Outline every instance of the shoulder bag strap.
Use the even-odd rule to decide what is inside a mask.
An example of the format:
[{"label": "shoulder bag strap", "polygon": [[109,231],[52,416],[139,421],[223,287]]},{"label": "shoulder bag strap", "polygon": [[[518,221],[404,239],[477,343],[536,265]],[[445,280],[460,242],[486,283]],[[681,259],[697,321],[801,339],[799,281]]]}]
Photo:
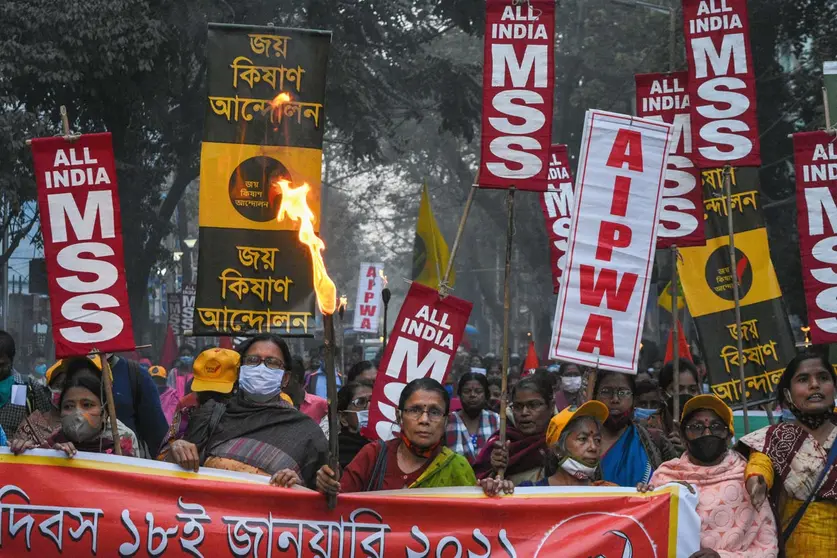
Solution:
[{"label": "shoulder bag strap", "polygon": [[226,410],[226,403],[217,402],[212,409],[209,421],[208,431],[206,441],[203,448],[201,448],[199,456],[201,465],[205,462],[206,457],[212,437],[218,426]]},{"label": "shoulder bag strap", "polygon": [[787,541],[796,527],[797,527],[808,507],[815,497],[827,475],[837,459],[837,440],[835,440],[832,445],[827,456],[825,465],[811,493],[793,517],[783,533],[783,540]]},{"label": "shoulder bag strap", "polygon": [[381,440],[378,441],[380,448],[373,470],[373,471],[366,489],[367,492],[372,491],[378,491],[382,489],[386,470],[387,454],[387,447],[385,442]]}]

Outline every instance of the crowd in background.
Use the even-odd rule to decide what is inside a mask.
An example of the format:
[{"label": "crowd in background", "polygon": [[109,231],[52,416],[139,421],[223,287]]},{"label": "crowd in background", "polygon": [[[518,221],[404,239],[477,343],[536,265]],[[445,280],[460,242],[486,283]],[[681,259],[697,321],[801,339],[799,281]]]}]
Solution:
[{"label": "crowd in background", "polygon": [[[659,362],[635,375],[586,369],[567,362],[534,367],[511,354],[508,376],[508,405],[501,407],[502,364],[496,356],[460,352],[444,386],[432,379],[416,379],[404,388],[398,406],[399,437],[386,442],[369,440],[365,433],[378,363],[362,360],[363,351],[350,353],[337,397],[339,416],[339,468],[328,466],[328,404],[323,395],[324,371],[320,350],[296,359],[282,338],[268,333],[247,339],[235,350],[207,346],[197,354],[186,346],[169,368],[110,355],[70,358],[23,375],[14,370],[15,342],[0,330],[0,442],[18,455],[34,448],[56,449],[72,457],[78,451],[121,454],[132,457],[164,460],[196,472],[201,466],[266,476],[271,485],[316,490],[326,494],[435,487],[478,486],[491,497],[519,488],[559,486],[623,486],[645,491],[676,481],[700,493],[701,549],[693,558],[831,556],[837,546],[837,419],[834,412],[837,376],[824,355],[803,351],[789,363],[776,390],[778,423],[736,438],[733,412],[724,402],[707,392],[705,371],[699,362],[681,358],[677,383],[672,362]],[[102,375],[112,373],[117,435],[108,418]],[[508,424],[504,443],[499,436],[502,411]]]}]

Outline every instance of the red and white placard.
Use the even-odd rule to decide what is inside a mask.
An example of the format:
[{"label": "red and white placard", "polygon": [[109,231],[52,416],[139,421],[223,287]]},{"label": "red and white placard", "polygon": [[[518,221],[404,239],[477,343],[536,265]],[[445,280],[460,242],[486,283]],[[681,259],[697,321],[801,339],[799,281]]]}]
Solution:
[{"label": "red and white placard", "polygon": [[688,72],[664,73],[636,75],[636,110],[639,117],[665,122],[673,125],[673,135],[666,176],[657,242],[657,249],[705,245],[703,209],[700,172],[691,160],[693,154],[691,129],[689,96],[687,90]]},{"label": "red and white placard", "polygon": [[32,148],[38,194],[38,201],[48,275],[53,337],[57,358],[87,354],[93,349],[106,352],[133,350],[135,346],[133,335],[124,263],[118,191],[110,132],[82,136],[71,142],[59,137],[32,139]]},{"label": "red and white placard", "polygon": [[585,119],[566,265],[556,311],[550,353],[550,358],[627,373],[636,373],[642,329],[657,238],[657,225],[661,208],[665,169],[670,147],[672,126],[666,123],[599,111],[588,111]]},{"label": "red and white placard", "polygon": [[547,187],[549,152],[552,130],[554,75],[554,38],[555,0],[528,0],[524,2],[513,2],[509,0],[486,0],[486,27],[484,47],[484,67],[481,162],[478,178],[479,186],[489,188],[508,188],[512,186],[520,190],[545,191]]},{"label": "red and white placard", "polygon": [[692,106],[692,130],[695,154],[693,160],[699,169],[720,167],[726,165],[759,167],[761,162],[756,103],[756,88],[754,67],[749,35],[749,26],[746,0],[683,0],[684,29],[689,72],[689,93]]},{"label": "red and white placard", "polygon": [[551,150],[549,168],[549,178],[548,187],[541,197],[541,205],[546,223],[550,247],[550,256],[554,293],[558,294],[560,286],[560,280],[565,262],[565,255],[567,247],[573,202],[573,179],[571,175],[567,149],[567,145],[552,145]]},{"label": "red and white placard", "polygon": [[416,379],[428,377],[435,379],[444,385],[472,310],[472,303],[452,296],[443,297],[435,290],[413,281],[402,306],[383,354],[369,409],[369,423],[363,434],[370,439],[390,440],[400,432],[396,413],[401,393],[406,384]]},{"label": "red and white placard", "polygon": [[837,263],[837,139],[834,135],[823,132],[796,133],[793,137],[797,188],[798,229],[803,279],[811,341],[815,344],[837,343],[837,273],[833,270]]},{"label": "red and white placard", "polygon": [[353,328],[356,332],[377,333],[379,320],[382,313],[382,306],[381,295],[383,287],[383,264],[363,262],[360,266],[357,294],[355,305]]}]

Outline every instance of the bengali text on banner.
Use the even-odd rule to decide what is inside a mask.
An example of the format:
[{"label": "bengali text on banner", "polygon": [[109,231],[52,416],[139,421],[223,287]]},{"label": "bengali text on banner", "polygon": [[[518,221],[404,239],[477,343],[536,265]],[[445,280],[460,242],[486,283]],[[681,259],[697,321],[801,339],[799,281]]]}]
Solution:
[{"label": "bengali text on banner", "polygon": [[280,182],[285,181],[293,188],[309,185],[306,199],[318,228],[319,219],[326,69],[331,36],[330,32],[267,27],[209,24],[207,48],[207,93],[201,163],[199,258],[194,329],[200,335],[247,335],[270,331],[284,335],[306,335],[313,328],[315,299],[310,251],[298,241],[299,224],[288,218],[276,219],[283,197]]},{"label": "bengali text on banner", "polygon": [[837,261],[837,182],[837,136],[825,132],[796,133],[793,138],[796,173],[797,193],[798,230],[804,288],[811,341],[815,344],[837,343],[837,274],[833,271]]},{"label": "bengali text on banner", "polygon": [[550,353],[550,358],[632,374],[636,372],[657,236],[665,169],[670,147],[672,126],[667,123],[599,111],[588,111],[585,121],[565,271],[557,304]]},{"label": "bengali text on banner", "polygon": [[701,245],[705,242],[700,173],[692,161],[693,148],[689,99],[687,90],[688,72],[665,73],[635,75],[637,113],[639,117],[663,121],[673,125],[673,138],[669,155],[657,243],[657,249]]},{"label": "bengali text on banner", "polygon": [[487,0],[484,46],[482,134],[481,161],[477,183],[484,188],[515,188],[520,190],[545,191],[548,183],[548,170],[553,118],[555,1],[549,0],[529,0],[525,2],[510,2],[506,0]]},{"label": "bengali text on banner", "polygon": [[279,557],[332,558],[403,556],[426,558],[446,556],[587,558],[591,556],[661,558],[687,558],[699,548],[699,519],[695,511],[698,498],[681,485],[671,484],[641,495],[631,488],[519,488],[514,496],[489,499],[477,488],[411,490],[339,495],[335,509],[329,511],[324,496],[311,491],[275,488],[266,484],[267,478],[203,468],[194,474],[169,464],[79,452],[72,462],[54,452],[38,451],[15,457],[0,449],[0,515],[11,519],[0,524],[0,539],[4,555],[48,557],[77,556]]},{"label": "bengali text on banner", "polygon": [[384,279],[384,269],[382,263],[373,263],[363,262],[360,266],[358,281],[357,297],[354,306],[354,314],[353,329],[357,332],[373,333],[377,334],[379,320],[383,312],[381,297]]},{"label": "bengali text on banner", "polygon": [[396,415],[401,392],[406,384],[415,379],[429,377],[443,384],[451,368],[472,309],[472,303],[452,296],[441,297],[435,290],[413,281],[394,324],[381,360],[372,398],[369,407],[369,422],[364,434],[371,439],[390,440],[400,432]]},{"label": "bengali text on banner", "polygon": [[747,0],[726,0],[722,2],[705,0],[683,0],[684,31],[689,69],[688,86],[691,108],[691,119],[694,148],[694,162],[701,170],[727,165],[743,167],[757,167],[761,165],[760,145],[757,119],[755,70],[750,42]]},{"label": "bengali text on banner", "polygon": [[110,132],[81,135],[72,141],[59,137],[33,139],[31,145],[35,170],[40,218],[48,276],[52,330],[56,356],[60,358],[86,354],[93,350],[115,352],[131,350],[135,347],[125,271],[119,196],[111,136]]},{"label": "bengali text on banner", "polygon": [[566,260],[565,256],[567,248],[573,202],[573,179],[570,170],[567,145],[553,145],[550,152],[549,173],[549,179],[547,189],[540,197],[541,205],[546,224],[550,250],[550,259],[553,281],[554,294],[558,294],[560,286],[560,280]]},{"label": "bengali text on banner", "polygon": [[[679,273],[688,308],[695,321],[712,391],[731,406],[740,402],[742,388],[739,373],[738,338],[742,340],[745,371],[745,390],[750,403],[763,402],[775,398],[775,387],[785,366],[795,353],[794,343],[781,297],[781,292],[770,255],[767,232],[760,206],[760,193],[757,168],[731,169],[730,176],[732,195],[730,204],[724,194],[724,170],[718,169],[702,172],[707,241],[705,246],[680,249]],[[736,324],[732,273],[738,277],[742,321],[740,330]],[[733,212],[735,240],[735,266],[731,265],[728,220],[728,212]]]}]

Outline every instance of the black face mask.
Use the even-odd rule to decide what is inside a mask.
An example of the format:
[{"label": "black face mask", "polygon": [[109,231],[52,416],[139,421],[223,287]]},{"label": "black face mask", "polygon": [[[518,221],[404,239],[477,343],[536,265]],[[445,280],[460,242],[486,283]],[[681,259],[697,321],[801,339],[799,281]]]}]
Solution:
[{"label": "black face mask", "polygon": [[787,406],[798,422],[811,430],[816,430],[827,421],[833,418],[834,414],[832,410],[828,409],[815,413],[804,413],[793,404],[789,402]]},{"label": "black face mask", "polygon": [[689,453],[699,461],[706,463],[712,463],[719,459],[727,450],[727,443],[726,439],[711,435],[707,435],[694,440],[688,440],[686,442]]},{"label": "black face mask", "polygon": [[618,431],[632,423],[632,414],[628,413],[622,413],[618,415],[610,414],[604,423],[604,426],[610,430],[614,431]]},{"label": "black face mask", "polygon": [[[695,396],[687,394],[681,394],[678,396],[679,400],[679,408],[681,412],[684,408],[686,403]],[[666,394],[666,403],[670,414],[673,416],[673,411],[674,407],[673,402],[673,398],[670,394]],[[680,421],[680,417],[674,417],[674,420],[678,422]]]}]

